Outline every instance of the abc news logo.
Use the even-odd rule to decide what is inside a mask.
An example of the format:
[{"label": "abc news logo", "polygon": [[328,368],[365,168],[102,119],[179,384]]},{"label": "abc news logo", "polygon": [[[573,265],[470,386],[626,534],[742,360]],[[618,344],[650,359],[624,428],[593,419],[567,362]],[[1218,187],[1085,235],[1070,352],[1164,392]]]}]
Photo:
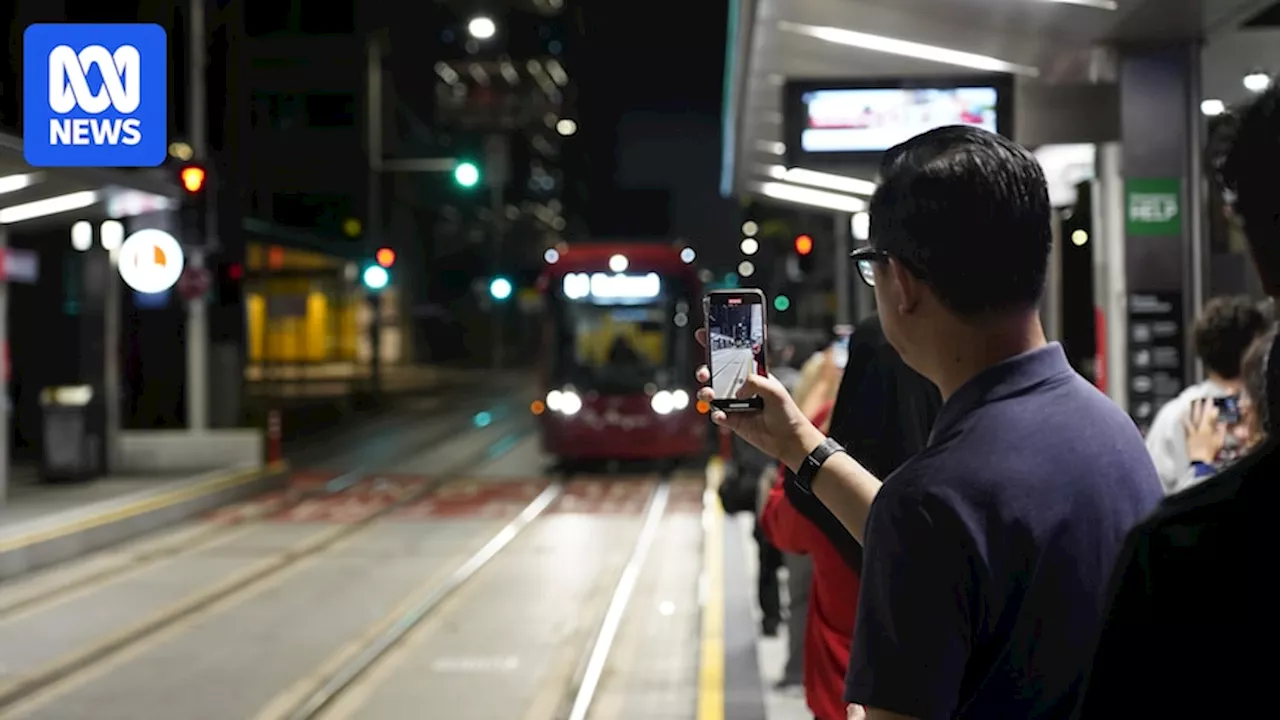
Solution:
[{"label": "abc news logo", "polygon": [[[65,116],[76,111],[92,116],[99,116],[110,108],[121,115],[129,115],[137,111],[141,103],[141,56],[137,48],[131,45],[124,45],[111,52],[101,45],[90,45],[77,53],[71,46],[59,45],[49,53],[49,106],[54,114]],[[49,141],[51,145],[137,145],[142,139],[142,120],[132,117],[54,117],[49,119]],[[88,71],[95,67],[101,75],[101,88],[95,93],[89,88]]]},{"label": "abc news logo", "polygon": [[24,156],[30,165],[38,167],[156,167],[166,161],[168,141],[168,45],[165,30],[156,24],[92,24],[42,23],[29,26],[24,32],[23,63]]}]

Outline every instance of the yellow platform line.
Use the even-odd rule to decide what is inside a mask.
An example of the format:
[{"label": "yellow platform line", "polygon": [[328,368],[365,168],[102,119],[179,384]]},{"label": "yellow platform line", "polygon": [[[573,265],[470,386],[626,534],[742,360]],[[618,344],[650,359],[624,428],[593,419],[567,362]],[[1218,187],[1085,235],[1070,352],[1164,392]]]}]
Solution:
[{"label": "yellow platform line", "polygon": [[704,590],[701,627],[697,714],[697,720],[725,720],[724,598],[724,514],[718,498],[718,489],[725,473],[722,458],[714,457],[708,462],[706,474],[707,484],[704,492],[703,515],[704,538],[703,585]]},{"label": "yellow platform line", "polygon": [[268,476],[284,472],[288,466],[287,461],[277,461],[260,468],[237,471],[218,475],[203,481],[135,501],[126,505],[87,516],[60,526],[35,531],[0,541],[0,553],[12,551],[135,517],[150,512],[240,486]]}]

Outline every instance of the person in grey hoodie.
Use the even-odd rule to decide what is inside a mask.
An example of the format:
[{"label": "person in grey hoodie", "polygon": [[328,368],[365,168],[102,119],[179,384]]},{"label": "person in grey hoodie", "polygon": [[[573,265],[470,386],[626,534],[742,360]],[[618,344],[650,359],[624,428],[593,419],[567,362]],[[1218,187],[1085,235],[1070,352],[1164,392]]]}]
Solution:
[{"label": "person in grey hoodie", "polygon": [[[1193,331],[1195,349],[1204,366],[1207,379],[1187,388],[1158,411],[1146,435],[1146,442],[1167,496],[1176,493],[1197,482],[1196,474],[1189,472],[1191,461],[1187,451],[1185,423],[1195,400],[1213,399],[1242,394],[1241,362],[1246,351],[1256,338],[1268,329],[1267,319],[1255,301],[1245,296],[1224,296],[1211,299],[1197,318]],[[1230,448],[1220,460],[1229,460]]]}]

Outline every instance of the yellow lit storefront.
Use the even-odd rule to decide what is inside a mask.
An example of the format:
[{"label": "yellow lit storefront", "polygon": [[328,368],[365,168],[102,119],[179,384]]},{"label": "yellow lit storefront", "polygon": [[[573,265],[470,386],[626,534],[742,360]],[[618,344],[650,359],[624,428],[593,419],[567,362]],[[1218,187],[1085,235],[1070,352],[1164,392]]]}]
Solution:
[{"label": "yellow lit storefront", "polygon": [[[250,242],[246,248],[245,304],[248,365],[246,375],[247,380],[338,379],[365,375],[370,358],[369,327],[373,313],[357,275],[357,266],[348,259],[278,245]],[[397,364],[401,357],[396,296],[393,287],[382,292],[381,315],[382,335],[380,363]]]}]

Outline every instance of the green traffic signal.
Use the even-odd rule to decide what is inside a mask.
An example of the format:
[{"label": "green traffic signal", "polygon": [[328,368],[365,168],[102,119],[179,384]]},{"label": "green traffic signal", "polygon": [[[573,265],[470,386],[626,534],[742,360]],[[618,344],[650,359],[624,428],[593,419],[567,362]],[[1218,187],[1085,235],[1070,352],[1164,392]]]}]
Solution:
[{"label": "green traffic signal", "polygon": [[790,308],[791,302],[788,296],[784,295],[775,296],[774,303],[773,303],[776,311],[780,312],[784,312]]},{"label": "green traffic signal", "polygon": [[378,265],[371,265],[366,268],[362,278],[365,285],[368,289],[377,291],[383,289],[388,285],[390,277],[388,271],[384,268]]},{"label": "green traffic signal", "polygon": [[512,295],[513,289],[512,283],[506,277],[496,277],[490,282],[489,289],[491,297],[499,301],[505,301]]},{"label": "green traffic signal", "polygon": [[465,188],[471,188],[478,184],[480,177],[480,170],[474,163],[468,162],[462,162],[455,167],[454,174],[455,183]]}]

